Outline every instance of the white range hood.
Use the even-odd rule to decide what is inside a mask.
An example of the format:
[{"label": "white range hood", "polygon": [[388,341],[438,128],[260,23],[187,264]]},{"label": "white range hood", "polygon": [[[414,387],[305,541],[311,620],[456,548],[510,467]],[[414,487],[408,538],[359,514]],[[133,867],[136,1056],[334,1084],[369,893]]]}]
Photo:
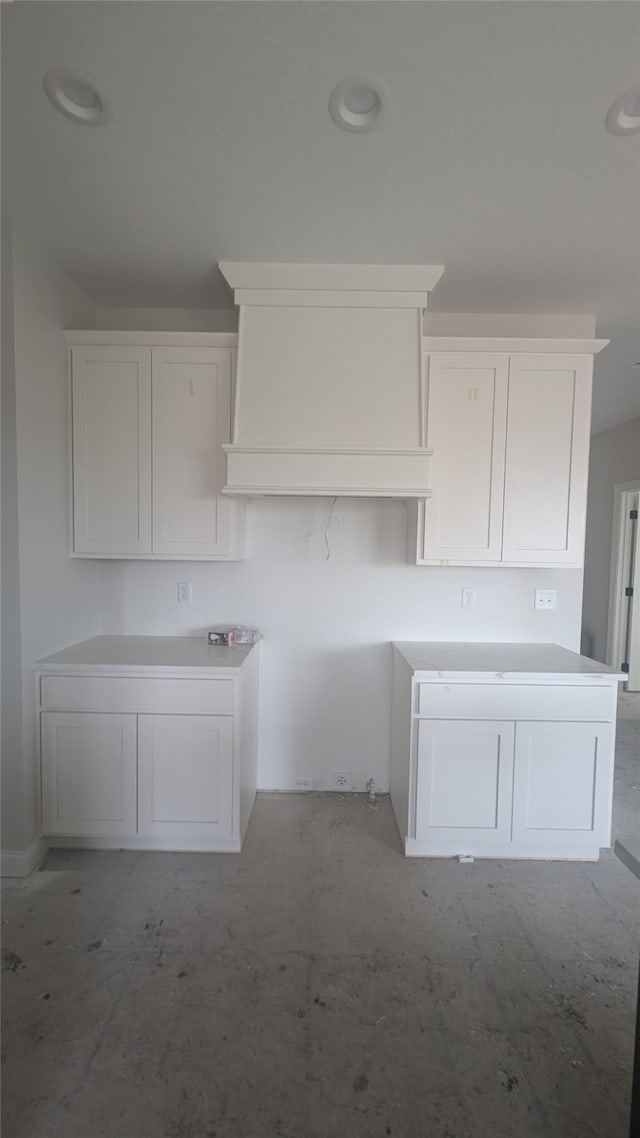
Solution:
[{"label": "white range hood", "polygon": [[422,319],[429,295],[443,272],[443,266],[399,266],[300,264],[220,263],[219,268],[233,289],[239,309],[239,338],[232,443],[227,446],[227,482],[223,492],[232,495],[282,495],[423,498],[429,496],[428,452],[422,444],[423,365],[422,360]]}]

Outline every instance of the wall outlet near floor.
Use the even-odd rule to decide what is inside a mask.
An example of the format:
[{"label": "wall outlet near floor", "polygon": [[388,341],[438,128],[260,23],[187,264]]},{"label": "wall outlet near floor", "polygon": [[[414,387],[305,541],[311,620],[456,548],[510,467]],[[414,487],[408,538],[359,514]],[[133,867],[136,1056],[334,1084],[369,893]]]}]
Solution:
[{"label": "wall outlet near floor", "polygon": [[331,789],[341,791],[352,790],[352,781],[351,772],[347,770],[333,771],[331,782]]},{"label": "wall outlet near floor", "polygon": [[476,607],[476,588],[464,587],[461,593],[461,607],[464,609],[471,609]]},{"label": "wall outlet near floor", "polygon": [[294,784],[295,789],[300,790],[314,790],[314,783],[313,778],[307,777],[296,777]]},{"label": "wall outlet near floor", "polygon": [[554,589],[535,589],[535,610],[553,610],[557,608],[557,591]]},{"label": "wall outlet near floor", "polygon": [[192,586],[191,582],[186,582],[182,581],[177,583],[177,597],[178,603],[191,603],[192,599]]}]

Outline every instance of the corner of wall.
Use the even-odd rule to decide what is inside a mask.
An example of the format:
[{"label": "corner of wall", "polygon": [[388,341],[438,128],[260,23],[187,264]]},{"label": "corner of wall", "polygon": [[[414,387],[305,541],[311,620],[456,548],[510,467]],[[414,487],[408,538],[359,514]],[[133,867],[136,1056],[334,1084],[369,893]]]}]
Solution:
[{"label": "corner of wall", "polygon": [[6,795],[3,799],[4,841],[9,851],[19,851],[18,865],[30,864],[31,854],[23,856],[38,840],[38,762],[36,752],[36,718],[32,666],[37,657],[96,632],[99,627],[99,571],[95,564],[73,562],[70,556],[69,511],[69,391],[63,330],[67,325],[93,317],[94,307],[82,290],[51,260],[30,234],[14,226],[12,236],[12,262],[7,284],[13,305],[15,403],[9,424],[15,448],[15,467],[12,483],[3,487],[4,506],[13,518],[12,547],[14,555],[11,608],[14,623],[10,657],[6,671],[3,651],[3,686],[8,683],[17,695],[12,710],[12,744],[4,774]]},{"label": "corner of wall", "polygon": [[583,637],[592,650],[588,653],[597,659],[605,660],[607,649],[612,534],[615,486],[640,478],[640,416],[592,436],[591,444],[585,549],[584,593],[582,619]]}]

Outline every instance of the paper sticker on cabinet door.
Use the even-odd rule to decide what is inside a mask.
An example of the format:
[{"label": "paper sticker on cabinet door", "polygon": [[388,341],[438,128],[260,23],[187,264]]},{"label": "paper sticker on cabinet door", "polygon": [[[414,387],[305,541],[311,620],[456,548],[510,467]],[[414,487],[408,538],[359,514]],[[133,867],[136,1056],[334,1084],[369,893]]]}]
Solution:
[{"label": "paper sticker on cabinet door", "polygon": [[416,839],[444,846],[458,852],[472,852],[479,847],[505,843],[510,840],[514,725],[508,722],[425,720],[419,723],[416,810]]}]

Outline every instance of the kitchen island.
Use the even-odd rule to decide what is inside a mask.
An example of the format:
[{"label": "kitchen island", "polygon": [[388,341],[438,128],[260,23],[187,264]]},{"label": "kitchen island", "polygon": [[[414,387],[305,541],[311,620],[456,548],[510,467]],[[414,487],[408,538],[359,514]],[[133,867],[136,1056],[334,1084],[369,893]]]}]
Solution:
[{"label": "kitchen island", "polygon": [[42,832],[51,845],[109,848],[239,851],[255,798],[257,777],[257,715],[258,647],[210,647],[204,638],[181,637],[97,636],[40,660],[35,664],[42,781]]},{"label": "kitchen island", "polygon": [[400,642],[393,644],[393,661],[390,796],[407,856],[455,856],[599,860],[600,848],[610,846],[617,695],[618,682],[626,678],[623,673],[554,644],[421,642]]}]

